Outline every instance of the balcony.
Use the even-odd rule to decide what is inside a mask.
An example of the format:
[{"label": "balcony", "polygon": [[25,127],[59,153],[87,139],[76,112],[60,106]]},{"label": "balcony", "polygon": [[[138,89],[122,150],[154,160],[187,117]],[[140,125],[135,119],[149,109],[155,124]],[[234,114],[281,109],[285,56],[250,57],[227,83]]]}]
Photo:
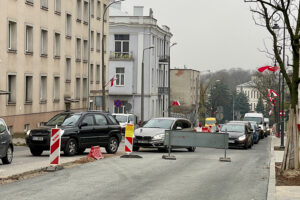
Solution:
[{"label": "balcony", "polygon": [[115,61],[132,61],[133,59],[133,53],[131,52],[110,52],[110,60]]},{"label": "balcony", "polygon": [[159,56],[159,62],[166,62],[166,64],[169,60],[170,56],[166,55],[164,56]]}]

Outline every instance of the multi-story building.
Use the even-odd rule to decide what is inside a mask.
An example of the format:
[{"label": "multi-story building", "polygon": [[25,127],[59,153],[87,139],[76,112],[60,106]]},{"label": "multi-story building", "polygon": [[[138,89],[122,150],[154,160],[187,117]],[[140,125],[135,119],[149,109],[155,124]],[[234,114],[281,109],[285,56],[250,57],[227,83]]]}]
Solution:
[{"label": "multi-story building", "polygon": [[196,70],[190,69],[171,69],[170,75],[171,87],[170,94],[171,92],[171,103],[174,101],[179,101],[180,106],[172,106],[172,115],[182,115],[190,119],[195,125],[198,124],[198,114],[200,98],[200,72]]},{"label": "multi-story building", "polygon": [[261,96],[260,92],[256,89],[255,89],[253,80],[250,81],[236,86],[236,89],[237,93],[243,92],[246,96],[247,96],[250,107],[250,111],[255,111],[256,107],[258,103],[259,99]]},{"label": "multi-story building", "polygon": [[[88,104],[88,69],[90,68],[90,73],[91,107],[94,108],[94,96],[100,96],[102,91],[101,82],[101,45],[102,23],[104,23],[104,36],[108,35],[108,27],[107,15],[104,20],[102,14],[109,2],[108,0],[22,0],[15,1],[6,0],[0,0],[0,42],[1,46],[0,51],[0,90],[9,94],[0,96],[0,117],[4,118],[10,129],[16,132],[22,132],[27,129],[36,127],[42,122],[46,121],[51,117],[58,112],[64,111],[71,104],[71,109],[86,109]],[[89,14],[89,2],[91,2],[91,37],[90,50],[88,48],[89,28],[88,30]],[[88,65],[88,54],[90,52],[90,66]],[[108,55],[106,52],[105,63],[108,63]]]},{"label": "multi-story building", "polygon": [[[168,86],[168,65],[170,42],[172,35],[169,28],[166,25],[161,27],[157,25],[157,21],[154,17],[151,9],[149,16],[143,16],[143,7],[134,7],[134,12],[133,17],[121,11],[121,4],[119,3],[112,8],[110,14],[110,34],[109,45],[110,43],[109,79],[116,79],[114,86],[109,88],[109,111],[115,113],[132,113],[138,116],[139,121],[141,118],[141,103],[142,63],[144,60],[144,121],[154,117],[167,116],[168,102],[168,94],[166,89]],[[147,48],[155,47],[151,49]]]}]

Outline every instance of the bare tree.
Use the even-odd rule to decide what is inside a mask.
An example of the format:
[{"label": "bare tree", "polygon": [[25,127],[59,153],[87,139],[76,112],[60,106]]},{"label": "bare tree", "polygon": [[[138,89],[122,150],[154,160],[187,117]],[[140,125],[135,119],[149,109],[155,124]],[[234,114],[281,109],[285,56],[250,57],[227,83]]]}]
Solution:
[{"label": "bare tree", "polygon": [[[272,43],[274,55],[289,89],[291,97],[291,110],[290,112],[288,129],[287,140],[281,171],[284,171],[290,169],[299,169],[299,135],[297,127],[298,119],[298,86],[300,82],[299,73],[299,51],[300,43],[299,45],[300,33],[300,0],[243,0],[250,3],[255,6],[251,8],[255,22],[257,25],[265,27],[271,35],[273,41]],[[284,58],[280,58],[279,46],[281,41],[287,41],[288,46],[288,50],[292,56],[292,73],[290,78],[285,67]],[[276,32],[273,28],[276,24],[282,24],[287,31],[287,38],[284,33],[282,39],[282,34]],[[282,51],[286,51],[284,47]]]}]

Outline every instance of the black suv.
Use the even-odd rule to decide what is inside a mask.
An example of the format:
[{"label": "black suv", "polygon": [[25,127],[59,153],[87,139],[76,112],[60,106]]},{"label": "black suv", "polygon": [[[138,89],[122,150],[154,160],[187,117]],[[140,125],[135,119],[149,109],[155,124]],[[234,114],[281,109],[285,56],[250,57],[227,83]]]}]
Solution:
[{"label": "black suv", "polygon": [[3,119],[0,118],[0,159],[1,159],[3,164],[9,164],[12,162],[13,158],[13,153],[14,149],[12,139],[12,137]]},{"label": "black suv", "polygon": [[50,150],[50,141],[51,129],[56,127],[61,128],[63,133],[61,139],[61,149],[65,155],[72,156],[78,153],[83,153],[86,148],[93,146],[99,145],[106,148],[107,153],[113,154],[117,152],[120,143],[122,139],[121,132],[121,128],[119,124],[112,115],[105,113],[97,111],[89,111],[85,112],[75,113],[67,112],[61,113],[55,116],[46,123],[45,126],[34,129],[27,132],[26,142],[31,151],[32,155],[37,156],[41,155],[44,150]]}]

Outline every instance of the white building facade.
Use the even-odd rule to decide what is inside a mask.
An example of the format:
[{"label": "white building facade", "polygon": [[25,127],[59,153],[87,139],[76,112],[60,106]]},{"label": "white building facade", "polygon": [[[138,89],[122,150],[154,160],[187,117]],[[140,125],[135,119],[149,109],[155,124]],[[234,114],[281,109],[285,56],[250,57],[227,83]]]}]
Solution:
[{"label": "white building facade", "polygon": [[[168,102],[168,95],[164,88],[168,88],[168,66],[170,42],[172,35],[169,28],[166,26],[158,27],[157,20],[153,18],[153,13],[151,9],[149,16],[143,16],[143,7],[134,7],[134,16],[129,16],[128,14],[121,11],[121,4],[118,4],[111,8],[110,19],[110,28],[109,47],[110,51],[109,68],[109,79],[115,78],[114,87],[109,87],[109,112],[114,113],[132,113],[136,115],[140,121],[141,117],[141,90],[142,74],[141,70],[144,57],[144,120],[148,120],[155,117],[167,116]],[[153,49],[146,49],[153,46]]]},{"label": "white building facade", "polygon": [[250,111],[255,111],[256,108],[258,103],[259,99],[261,96],[260,92],[256,89],[255,90],[253,81],[249,81],[249,82],[244,83],[237,86],[236,87],[237,94],[238,93],[242,92],[247,96],[250,107]]}]

